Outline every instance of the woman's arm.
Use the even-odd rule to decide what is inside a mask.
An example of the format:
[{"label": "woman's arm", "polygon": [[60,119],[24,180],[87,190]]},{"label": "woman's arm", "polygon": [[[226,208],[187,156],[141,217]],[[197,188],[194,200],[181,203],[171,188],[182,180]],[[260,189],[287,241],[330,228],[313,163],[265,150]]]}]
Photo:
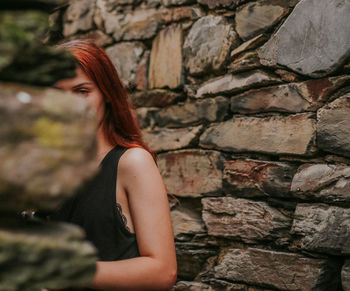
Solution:
[{"label": "woman's arm", "polygon": [[128,194],[129,205],[141,257],[117,261],[97,263],[97,271],[93,283],[88,287],[92,288],[106,290],[170,290],[176,281],[177,271],[177,267],[173,233],[170,215],[170,211],[165,188],[161,177],[157,167],[152,157],[146,150],[139,148],[131,148],[126,151],[120,159],[118,169],[118,179]]}]

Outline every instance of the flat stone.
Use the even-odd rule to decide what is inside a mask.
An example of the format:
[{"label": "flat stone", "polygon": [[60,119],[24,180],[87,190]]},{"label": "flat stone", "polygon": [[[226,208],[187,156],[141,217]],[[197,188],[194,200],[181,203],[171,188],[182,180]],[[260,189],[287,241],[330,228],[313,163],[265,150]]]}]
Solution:
[{"label": "flat stone", "polygon": [[194,141],[198,139],[200,133],[203,126],[195,126],[197,127],[180,128],[174,129],[164,128],[149,130],[143,130],[142,134],[145,141],[152,151],[159,152],[163,151],[179,149],[187,147],[194,143]]},{"label": "flat stone", "polygon": [[286,236],[290,228],[292,220],[283,214],[278,210],[269,206],[266,202],[251,201],[246,199],[227,197],[221,197],[219,198],[202,198],[203,210],[202,217],[208,230],[208,235],[224,237],[249,243],[254,243],[260,241],[271,241]]},{"label": "flat stone", "polygon": [[285,163],[255,160],[246,159],[248,160],[240,160],[226,161],[224,164],[224,172],[223,181],[224,191],[229,194],[231,193],[245,198],[252,197],[264,197],[268,196],[277,197],[290,197],[290,187],[296,168]]},{"label": "flat stone", "polygon": [[169,87],[170,89],[174,89],[182,85],[184,81],[182,71],[182,41],[183,35],[181,24],[175,24],[161,31],[153,41],[152,46],[149,69],[149,84],[150,88],[156,88]]},{"label": "flat stone", "polygon": [[266,30],[275,25],[285,16],[288,11],[288,7],[283,7],[283,5],[279,5],[275,2],[271,3],[271,1],[265,0],[246,4],[237,10],[235,16],[236,30],[239,35],[243,40],[247,40]]},{"label": "flat stone", "polygon": [[215,268],[215,277],[232,281],[237,281],[255,285],[261,285],[272,288],[282,290],[299,291],[320,290],[325,291],[332,290],[336,290],[339,285],[338,267],[335,263],[329,260],[309,258],[297,254],[282,252],[272,251],[254,248],[249,248],[245,249],[229,249],[223,256],[219,263]]},{"label": "flat stone", "polygon": [[171,210],[171,217],[173,226],[174,236],[176,239],[178,235],[186,234],[187,235],[193,235],[199,233],[205,233],[204,227],[204,223],[202,222],[200,212],[194,210],[184,206],[177,206],[175,210]]},{"label": "flat stone", "polygon": [[325,164],[303,164],[293,178],[291,187],[291,191],[294,191],[296,197],[301,198],[317,199],[326,202],[350,202],[350,167],[348,166]]},{"label": "flat stone", "polygon": [[0,287],[1,290],[41,290],[45,288],[59,289],[67,287],[75,287],[87,285],[92,282],[96,269],[96,251],[92,244],[84,240],[84,235],[82,230],[75,226],[68,224],[59,224],[50,223],[43,225],[27,225],[22,227],[0,228],[0,246],[1,244],[0,257],[1,276]]},{"label": "flat stone", "polygon": [[143,55],[145,49],[144,45],[140,42],[124,42],[111,46],[106,49],[106,53],[108,54],[116,68],[118,72],[119,77],[125,86],[129,87],[134,83],[136,83],[136,74]]},{"label": "flat stone", "polygon": [[112,44],[113,40],[110,36],[106,35],[105,33],[100,30],[91,30],[93,31],[89,31],[86,33],[80,34],[76,34],[72,36],[68,37],[66,37],[67,40],[78,39],[93,39],[98,45],[103,47],[108,45]]},{"label": "flat stone", "polygon": [[305,250],[338,255],[350,255],[350,209],[320,204],[298,204],[295,211],[293,225],[290,233],[297,235],[296,244],[298,248]]},{"label": "flat stone", "polygon": [[88,108],[86,101],[78,95],[66,94],[54,89],[43,89],[20,85],[1,83],[0,88],[0,121],[2,125],[0,132],[0,156],[1,160],[0,169],[0,210],[17,211],[30,208],[55,209],[58,204],[73,194],[82,183],[96,173],[97,167],[97,162],[94,158],[95,150],[95,136],[96,126],[93,113]]},{"label": "flat stone", "polygon": [[160,109],[152,107],[151,107],[142,107],[136,109],[136,113],[139,124],[142,130],[148,127],[153,127],[155,123],[153,117],[155,113],[156,112]]},{"label": "flat stone", "polygon": [[141,90],[142,91],[147,90],[148,86],[148,82],[147,75],[148,64],[150,53],[150,51],[145,51],[138,65],[135,78],[136,88],[137,90]]},{"label": "flat stone", "polygon": [[317,139],[318,147],[327,152],[330,152],[348,157],[350,157],[350,137],[348,133],[348,129],[350,128],[350,95],[349,93],[345,95],[338,98],[332,102],[326,105],[317,112]]},{"label": "flat stone", "polygon": [[178,93],[167,90],[161,89],[153,89],[155,90],[151,90],[136,92],[131,94],[131,98],[135,107],[165,107],[169,105],[173,104],[181,100],[185,97],[182,93]]},{"label": "flat stone", "polygon": [[242,3],[243,3],[247,0],[197,0],[198,3],[203,5],[208,6],[209,9],[224,8],[234,8]]},{"label": "flat stone", "polygon": [[231,48],[238,45],[239,41],[232,25],[223,17],[210,15],[201,18],[194,23],[184,43],[183,49],[184,59],[184,65],[191,75],[207,74],[205,73],[220,71],[223,67],[229,55]]},{"label": "flat stone", "polygon": [[[200,146],[207,148],[212,148],[225,150],[235,152],[257,152],[273,154],[282,154],[305,155],[311,154],[315,149],[315,131],[316,123],[311,114],[297,114],[284,117],[278,116],[261,118],[253,117],[235,117],[231,120],[216,124],[208,127],[200,137]],[[259,142],[252,142],[252,137]]]},{"label": "flat stone", "polygon": [[202,271],[207,259],[212,256],[217,255],[215,249],[209,249],[205,244],[201,243],[186,243],[180,242],[182,243],[176,243],[176,248],[177,258],[178,262],[182,262],[178,266],[178,276],[184,280],[194,280],[197,275]]},{"label": "flat stone", "polygon": [[67,37],[81,31],[85,31],[89,30],[93,28],[93,18],[95,10],[95,0],[74,0],[69,2],[70,4],[67,9],[64,15],[63,35]]},{"label": "flat stone", "polygon": [[263,42],[264,42],[266,38],[263,34],[260,34],[255,37],[245,42],[236,48],[231,51],[230,56],[233,57],[234,57],[247,50],[255,49],[258,46]]},{"label": "flat stone", "polygon": [[225,93],[230,94],[245,90],[253,87],[265,85],[275,83],[279,80],[262,71],[256,70],[258,71],[246,72],[239,74],[230,74],[212,79],[208,81],[201,85],[197,91],[196,98],[211,95],[223,94]]},{"label": "flat stone", "polygon": [[[168,193],[183,197],[200,197],[201,195],[220,192],[222,187],[222,175],[223,161],[220,153],[215,151],[193,150],[181,150],[158,155],[158,166],[167,188]],[[204,180],[203,177],[207,177]]]},{"label": "flat stone", "polygon": [[339,77],[325,78],[318,80],[310,80],[299,83],[291,83],[253,90],[242,93],[231,98],[231,108],[232,112],[245,113],[268,112],[274,111],[279,112],[294,112],[315,111],[325,103],[331,95],[334,92],[346,83],[350,78],[346,76],[341,76]]},{"label": "flat stone", "polygon": [[176,127],[181,127],[185,125],[198,124],[204,121],[214,122],[215,121],[220,121],[224,119],[227,113],[228,107],[228,100],[220,95],[219,97],[200,100],[196,102],[191,101],[167,107],[163,109],[156,112],[154,116],[156,122],[159,126]]},{"label": "flat stone", "polygon": [[344,291],[350,291],[350,260],[348,259],[346,259],[344,264],[342,268],[341,274],[342,282],[342,287]]},{"label": "flat stone", "polygon": [[258,54],[256,51],[247,51],[235,57],[234,59],[227,67],[229,73],[235,74],[243,72],[250,71],[263,68],[262,67]]},{"label": "flat stone", "polygon": [[203,290],[208,291],[213,291],[213,289],[208,285],[200,282],[184,281],[180,281],[176,283],[173,290],[176,291],[199,291]]},{"label": "flat stone", "polygon": [[350,48],[349,44],[350,36],[350,30],[346,29],[350,12],[350,3],[345,0],[304,0],[299,2],[283,24],[273,36],[261,49],[259,52],[263,65],[274,66],[277,64],[285,66],[294,71],[308,76],[317,78],[325,76],[335,71],[350,56]]},{"label": "flat stone", "polygon": [[161,20],[165,23],[176,22],[188,20],[196,20],[201,17],[205,16],[205,12],[201,9],[198,7],[189,6],[186,6],[182,7],[174,7],[161,10],[160,11],[159,16]]}]

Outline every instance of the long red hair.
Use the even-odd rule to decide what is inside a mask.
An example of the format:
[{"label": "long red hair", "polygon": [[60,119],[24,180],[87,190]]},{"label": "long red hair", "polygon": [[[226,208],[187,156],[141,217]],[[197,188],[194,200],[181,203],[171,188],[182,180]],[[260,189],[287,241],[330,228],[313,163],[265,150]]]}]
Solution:
[{"label": "long red hair", "polygon": [[92,40],[73,40],[59,44],[58,47],[69,51],[76,59],[80,67],[97,86],[104,96],[105,111],[100,125],[106,138],[111,145],[118,145],[126,147],[141,147],[150,152],[156,162],[155,155],[148,147],[143,140],[141,131],[134,108],[125,87],[121,82],[115,67],[103,48],[99,46]]}]

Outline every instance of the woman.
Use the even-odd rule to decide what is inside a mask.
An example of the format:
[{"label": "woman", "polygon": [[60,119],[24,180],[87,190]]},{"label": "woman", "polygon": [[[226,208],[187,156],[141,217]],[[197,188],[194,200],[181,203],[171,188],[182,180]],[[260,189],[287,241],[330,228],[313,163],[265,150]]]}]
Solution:
[{"label": "woman", "polygon": [[103,49],[90,40],[74,40],[58,46],[71,52],[78,62],[75,78],[61,80],[55,84],[56,88],[76,93],[87,99],[89,105],[96,110],[98,122],[97,139],[97,156],[100,163],[100,173],[89,183],[87,191],[82,191],[72,199],[67,201],[52,218],[77,224],[85,230],[87,237],[97,248],[99,259],[95,276],[92,284],[86,287],[99,290],[170,290],[176,280],[176,255],[168,201],[165,187],[155,162],[155,157],[142,140],[141,132],[126,91],[119,78],[116,69]]}]

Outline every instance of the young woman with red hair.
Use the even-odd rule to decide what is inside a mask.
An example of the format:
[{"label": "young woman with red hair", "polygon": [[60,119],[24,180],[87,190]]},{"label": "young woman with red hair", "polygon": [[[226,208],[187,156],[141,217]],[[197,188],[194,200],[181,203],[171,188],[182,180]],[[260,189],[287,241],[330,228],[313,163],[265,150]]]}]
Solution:
[{"label": "young woman with red hair", "polygon": [[170,290],[175,283],[177,274],[176,256],[167,193],[155,161],[155,156],[143,142],[140,129],[127,93],[118,76],[116,69],[103,49],[90,40],[74,40],[58,46],[67,50],[77,59],[76,77],[61,80],[55,84],[56,88],[76,93],[87,99],[89,105],[96,110],[98,122],[97,137],[97,156],[100,163],[100,172],[90,183],[86,191],[82,191],[72,199],[65,202],[55,214],[53,219],[74,223],[81,226],[85,230],[87,238],[96,246],[99,258],[96,272],[93,282],[83,290]]}]

